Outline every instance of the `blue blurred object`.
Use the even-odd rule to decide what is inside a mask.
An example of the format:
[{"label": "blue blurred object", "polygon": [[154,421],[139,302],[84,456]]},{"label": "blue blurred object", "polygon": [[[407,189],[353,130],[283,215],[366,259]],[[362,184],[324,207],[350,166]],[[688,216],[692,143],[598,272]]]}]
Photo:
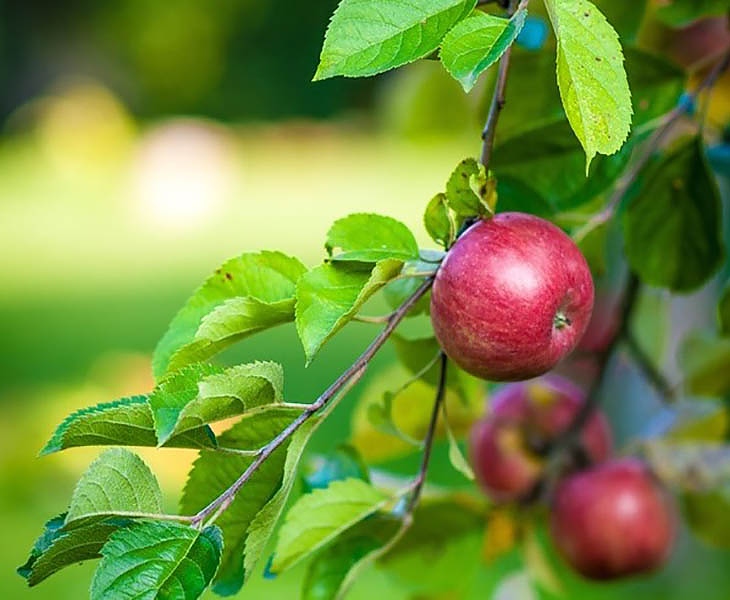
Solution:
[{"label": "blue blurred object", "polygon": [[724,142],[708,147],[707,152],[707,157],[711,167],[716,174],[716,175],[730,178],[730,144]]},{"label": "blue blurred object", "polygon": [[542,17],[528,16],[521,31],[516,39],[516,43],[527,50],[535,51],[541,49],[545,44],[548,34],[548,27],[546,22]]},{"label": "blue blurred object", "polygon": [[688,115],[694,115],[696,111],[696,102],[695,98],[691,95],[685,91],[680,97],[678,103],[678,107],[684,112]]},{"label": "blue blurred object", "polygon": [[277,578],[277,574],[271,571],[271,567],[273,563],[274,554],[272,554],[267,561],[266,565],[263,572],[263,578],[267,580],[273,580]]},{"label": "blue blurred object", "polygon": [[303,475],[303,481],[305,494],[313,490],[326,488],[331,482],[351,478],[358,478],[369,482],[367,467],[355,449],[347,445],[342,445],[333,453],[325,456],[315,457],[310,466],[310,470]]}]

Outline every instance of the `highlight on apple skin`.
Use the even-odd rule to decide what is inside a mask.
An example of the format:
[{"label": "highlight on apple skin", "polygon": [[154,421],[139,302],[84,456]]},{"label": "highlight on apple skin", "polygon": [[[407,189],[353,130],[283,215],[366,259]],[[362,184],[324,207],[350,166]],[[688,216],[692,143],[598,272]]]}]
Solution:
[{"label": "highlight on apple skin", "polygon": [[561,229],[544,219],[523,213],[506,212],[476,223],[463,234],[449,251],[436,275],[431,296],[431,317],[436,337],[446,354],[463,369],[476,376],[493,381],[515,381],[529,379],[547,372],[578,344],[590,320],[594,297],[594,287],[590,270],[578,247]]},{"label": "highlight on apple skin", "polygon": [[676,532],[676,510],[672,499],[641,460],[633,458],[612,460],[583,471],[572,474],[561,481],[555,490],[550,515],[550,529],[554,544],[567,563],[584,576],[591,579],[606,580],[651,572],[662,566],[670,555]]},{"label": "highlight on apple skin", "polygon": [[[490,409],[487,415],[473,426],[470,439],[470,458],[477,480],[487,495],[493,500],[503,502],[516,500],[526,497],[538,482],[543,474],[546,458],[539,452],[568,427],[585,401],[585,392],[566,379],[553,375],[548,375],[534,380],[503,385],[490,399]],[[597,410],[591,416],[583,429],[580,439],[587,458],[592,462],[607,460],[612,450],[612,437],[608,423],[603,414]]]}]

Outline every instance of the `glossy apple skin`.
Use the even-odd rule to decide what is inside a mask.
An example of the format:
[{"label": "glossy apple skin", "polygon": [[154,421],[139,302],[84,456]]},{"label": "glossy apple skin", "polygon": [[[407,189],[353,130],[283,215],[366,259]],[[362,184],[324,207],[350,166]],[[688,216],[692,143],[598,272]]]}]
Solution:
[{"label": "glossy apple skin", "polygon": [[[473,426],[470,441],[470,459],[478,482],[490,498],[499,502],[511,501],[526,497],[538,482],[543,472],[545,460],[534,447],[547,444],[567,428],[586,399],[584,392],[569,381],[554,375],[549,375],[534,380],[504,385],[491,397],[489,414]],[[609,426],[602,413],[595,411],[583,430],[581,441],[589,459],[594,462],[606,460],[611,454],[612,438]]]},{"label": "glossy apple skin", "polygon": [[446,354],[458,365],[471,374],[493,381],[512,381],[529,379],[547,372],[579,342],[589,322],[594,298],[593,280],[588,265],[576,245],[562,230],[545,220],[528,214],[506,212],[476,223],[463,234],[449,251],[436,275],[431,295],[431,317],[436,337]]},{"label": "glossy apple skin", "polygon": [[607,462],[567,477],[556,487],[551,510],[551,534],[557,548],[566,561],[581,574],[590,579],[607,580],[656,570],[667,560],[672,548],[676,530],[676,513],[672,499],[656,480],[643,462],[632,457]]}]

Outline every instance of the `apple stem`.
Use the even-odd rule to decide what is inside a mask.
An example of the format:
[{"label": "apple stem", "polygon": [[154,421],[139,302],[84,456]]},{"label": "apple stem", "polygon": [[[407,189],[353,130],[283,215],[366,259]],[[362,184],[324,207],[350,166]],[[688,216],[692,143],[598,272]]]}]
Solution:
[{"label": "apple stem", "polygon": [[406,507],[406,513],[410,514],[415,510],[421,495],[425,483],[433,445],[438,418],[445,397],[448,361],[445,353],[441,352],[439,356],[440,360],[440,372],[437,390],[427,432],[423,442],[423,452],[419,471],[414,481],[410,498]]}]

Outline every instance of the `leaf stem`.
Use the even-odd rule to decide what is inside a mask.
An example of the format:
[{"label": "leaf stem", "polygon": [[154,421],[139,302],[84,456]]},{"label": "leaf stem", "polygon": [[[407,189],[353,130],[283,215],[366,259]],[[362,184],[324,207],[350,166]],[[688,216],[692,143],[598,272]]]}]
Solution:
[{"label": "leaf stem", "polygon": [[411,514],[417,505],[421,495],[426,479],[427,472],[430,461],[438,417],[441,411],[441,406],[444,400],[446,388],[446,381],[448,360],[445,353],[440,352],[440,373],[438,385],[430,420],[426,435],[423,442],[424,446],[420,469],[414,481],[410,498],[406,506],[406,514]]},{"label": "leaf stem", "polygon": [[[488,113],[481,137],[482,141],[482,146],[480,158],[480,162],[487,170],[491,160],[494,144],[497,123],[502,109],[506,101],[506,86],[509,69],[512,46],[511,44],[501,56],[498,66],[498,73]],[[512,0],[507,3],[499,2],[503,6],[508,6],[508,16],[511,17],[517,10],[526,8],[529,0],[521,0],[518,7],[516,0]],[[478,2],[478,4],[487,4],[488,2]]]},{"label": "leaf stem", "polygon": [[397,326],[421,297],[429,290],[434,279],[430,277],[423,282],[415,292],[394,311],[383,329],[349,368],[344,372],[311,404],[275,437],[258,451],[254,460],[233,484],[190,519],[192,525],[198,527],[207,520],[213,521],[230,506],[239,491],[267,459],[312,416],[323,408],[349,384],[356,382],[364,373],[370,361],[382,347]]}]

